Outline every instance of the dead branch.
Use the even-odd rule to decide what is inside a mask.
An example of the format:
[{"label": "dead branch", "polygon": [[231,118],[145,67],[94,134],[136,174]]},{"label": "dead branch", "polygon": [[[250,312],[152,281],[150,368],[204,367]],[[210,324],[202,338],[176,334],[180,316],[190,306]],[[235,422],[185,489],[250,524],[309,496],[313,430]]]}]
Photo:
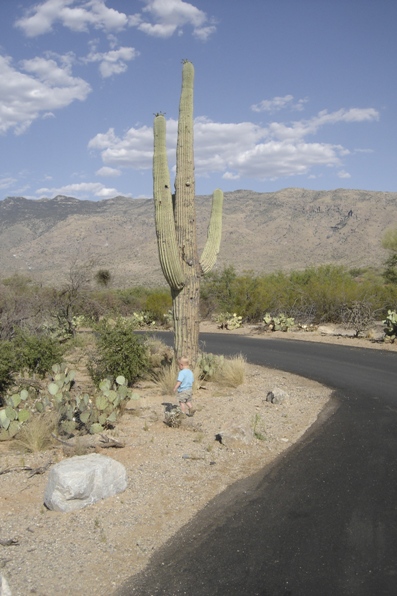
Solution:
[{"label": "dead branch", "polygon": [[106,448],[114,447],[117,448],[121,448],[125,447],[125,443],[117,440],[111,437],[109,437],[103,434],[101,434],[101,440],[100,438],[101,447]]}]

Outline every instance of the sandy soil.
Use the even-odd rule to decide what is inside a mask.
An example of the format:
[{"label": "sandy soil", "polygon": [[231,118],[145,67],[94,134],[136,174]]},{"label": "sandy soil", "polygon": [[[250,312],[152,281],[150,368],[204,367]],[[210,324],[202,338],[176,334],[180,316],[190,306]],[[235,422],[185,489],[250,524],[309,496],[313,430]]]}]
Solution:
[{"label": "sandy soil", "polygon": [[[285,454],[318,418],[332,409],[331,391],[317,383],[292,375],[247,364],[246,382],[238,388],[224,388],[210,383],[195,393],[196,414],[184,420],[181,428],[170,428],[164,424],[165,404],[172,401],[149,382],[141,383],[137,389],[140,399],[131,403],[111,436],[126,443],[122,449],[104,449],[98,436],[72,441],[74,448],[59,444],[47,452],[35,454],[19,452],[8,443],[0,443],[0,572],[7,580],[13,596],[70,594],[93,595],[111,594],[126,579],[144,568],[152,554],[172,536],[212,499],[236,481],[252,474]],[[32,475],[33,470],[66,457],[93,451],[100,452],[123,463],[127,470],[129,486],[123,493],[73,513],[58,513],[47,510],[42,502],[49,471]],[[312,333],[273,333],[263,341],[277,337],[342,343],[377,348],[377,344],[355,339],[323,337]],[[248,441],[227,441],[223,444],[215,439],[219,431],[237,426],[245,429]],[[289,395],[283,404],[276,405],[266,401],[266,394],[277,387]],[[234,333],[259,335],[254,327],[238,330]],[[202,331],[222,332],[213,325],[202,324]],[[382,349],[397,349],[381,344]]]}]

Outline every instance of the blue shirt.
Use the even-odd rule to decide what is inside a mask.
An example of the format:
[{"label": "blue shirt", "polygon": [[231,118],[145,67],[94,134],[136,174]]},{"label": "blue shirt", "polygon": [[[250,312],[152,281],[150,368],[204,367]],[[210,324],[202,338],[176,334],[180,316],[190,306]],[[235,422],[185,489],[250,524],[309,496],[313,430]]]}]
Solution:
[{"label": "blue shirt", "polygon": [[187,368],[179,371],[177,381],[181,383],[181,384],[178,388],[178,392],[180,392],[188,389],[192,389],[194,378],[193,372],[189,369]]}]

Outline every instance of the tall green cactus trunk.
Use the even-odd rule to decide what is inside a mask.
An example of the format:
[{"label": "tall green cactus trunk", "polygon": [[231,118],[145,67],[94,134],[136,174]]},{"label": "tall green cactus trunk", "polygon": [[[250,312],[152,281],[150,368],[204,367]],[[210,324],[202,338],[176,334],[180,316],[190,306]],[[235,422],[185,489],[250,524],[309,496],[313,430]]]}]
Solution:
[{"label": "tall green cactus trunk", "polygon": [[214,266],[219,250],[221,235],[223,192],[219,190],[214,192],[211,216],[206,245],[201,258],[198,257],[196,235],[195,190],[193,136],[193,96],[194,68],[191,62],[183,61],[182,88],[179,110],[175,194],[172,198],[166,152],[166,123],[163,114],[156,114],[154,122],[154,143],[153,174],[156,232],[160,263],[165,277],[170,286],[173,300],[174,346],[177,358],[186,355],[194,366],[198,356],[200,277]]}]

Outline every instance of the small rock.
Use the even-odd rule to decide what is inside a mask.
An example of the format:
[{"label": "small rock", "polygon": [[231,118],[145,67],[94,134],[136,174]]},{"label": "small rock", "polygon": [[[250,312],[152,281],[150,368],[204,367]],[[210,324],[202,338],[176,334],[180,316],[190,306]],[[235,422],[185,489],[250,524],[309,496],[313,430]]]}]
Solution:
[{"label": "small rock", "polygon": [[231,423],[228,425],[216,435],[216,439],[223,445],[228,446],[233,446],[237,443],[242,443],[246,445],[250,444],[253,440],[253,431],[251,427],[247,425],[240,425],[233,423]]},{"label": "small rock", "polygon": [[3,575],[0,575],[0,596],[11,596],[11,590],[7,581]]},{"label": "small rock", "polygon": [[288,398],[289,397],[287,393],[283,390],[277,387],[276,386],[273,390],[268,392],[266,397],[266,401],[271,403],[274,404],[281,404],[285,402]]}]

